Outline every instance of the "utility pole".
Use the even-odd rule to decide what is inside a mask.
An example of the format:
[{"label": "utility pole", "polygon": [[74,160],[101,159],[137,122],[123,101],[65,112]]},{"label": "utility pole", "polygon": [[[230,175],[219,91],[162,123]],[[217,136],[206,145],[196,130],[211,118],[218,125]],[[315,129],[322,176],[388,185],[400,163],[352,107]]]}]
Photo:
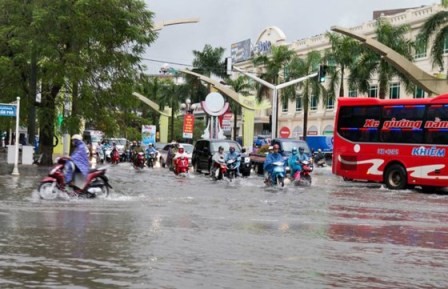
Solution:
[{"label": "utility pole", "polygon": [[233,69],[251,78],[261,84],[273,90],[272,111],[272,118],[271,135],[272,139],[277,138],[277,134],[278,104],[278,91],[281,89],[297,83],[299,83],[313,77],[317,76],[318,74],[317,72],[294,80],[277,85],[272,84],[252,74],[246,72],[242,70],[237,67],[233,67]]}]

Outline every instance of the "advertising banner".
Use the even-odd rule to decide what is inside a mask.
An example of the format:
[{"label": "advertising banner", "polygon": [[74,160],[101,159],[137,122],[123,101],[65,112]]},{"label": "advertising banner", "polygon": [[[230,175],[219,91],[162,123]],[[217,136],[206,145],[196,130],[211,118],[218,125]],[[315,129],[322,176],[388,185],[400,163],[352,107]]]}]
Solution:
[{"label": "advertising banner", "polygon": [[154,125],[142,125],[142,144],[147,145],[145,146],[149,145],[149,143],[155,144],[156,142],[156,126]]},{"label": "advertising banner", "polygon": [[193,137],[194,125],[194,115],[192,114],[186,114],[185,116],[184,114],[183,132],[183,138],[190,139],[194,138]]}]

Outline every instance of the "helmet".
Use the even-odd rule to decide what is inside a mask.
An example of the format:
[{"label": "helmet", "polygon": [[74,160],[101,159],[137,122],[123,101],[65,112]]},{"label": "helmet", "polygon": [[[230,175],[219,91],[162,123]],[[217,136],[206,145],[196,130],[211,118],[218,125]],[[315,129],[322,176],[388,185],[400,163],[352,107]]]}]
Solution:
[{"label": "helmet", "polygon": [[184,147],[181,145],[179,145],[178,150],[179,153],[184,153]]},{"label": "helmet", "polygon": [[117,144],[114,142],[111,144],[114,146]]},{"label": "helmet", "polygon": [[274,144],[273,149],[276,150],[274,149],[279,149],[280,148],[278,144]]},{"label": "helmet", "polygon": [[221,146],[219,146],[218,150],[220,151],[225,149]]},{"label": "helmet", "polygon": [[81,141],[82,140],[82,136],[78,134],[74,134],[71,139],[74,140],[80,140]]},{"label": "helmet", "polygon": [[319,147],[318,152],[322,152],[322,151]]},{"label": "helmet", "polygon": [[235,151],[235,147],[234,146],[230,146],[229,149],[229,151],[233,153]]},{"label": "helmet", "polygon": [[292,154],[297,154],[298,149],[296,148],[298,147],[293,147],[292,150]]},{"label": "helmet", "polygon": [[303,147],[299,147],[299,152],[304,152],[304,148]]}]

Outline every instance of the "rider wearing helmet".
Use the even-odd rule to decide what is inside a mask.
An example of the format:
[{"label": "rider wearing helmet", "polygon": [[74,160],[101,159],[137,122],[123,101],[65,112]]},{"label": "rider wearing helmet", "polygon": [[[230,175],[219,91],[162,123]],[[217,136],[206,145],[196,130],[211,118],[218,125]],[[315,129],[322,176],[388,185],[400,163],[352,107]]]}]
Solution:
[{"label": "rider wearing helmet", "polygon": [[236,152],[235,148],[232,144],[229,148],[229,152],[225,157],[225,162],[226,162],[230,160],[235,160],[235,167],[237,175],[238,177],[240,173],[240,171],[239,173],[240,163],[239,157],[240,159],[240,154]]},{"label": "rider wearing helmet", "polygon": [[283,157],[279,150],[280,150],[280,148],[278,144],[274,144],[273,147],[273,152],[268,154],[264,163],[263,168],[267,173],[268,171],[268,175],[270,175],[272,179],[272,183],[275,183],[276,181],[272,173],[273,169],[273,163],[278,162],[284,162]]},{"label": "rider wearing helmet", "polygon": [[146,151],[146,152],[148,156],[151,152],[152,153],[156,154],[157,152],[157,151],[154,147],[152,143],[149,143],[147,148]]},{"label": "rider wearing helmet", "polygon": [[179,145],[177,149],[177,151],[174,156],[173,159],[174,160],[176,160],[178,158],[183,158],[187,157],[187,154],[186,154],[183,146],[181,145]]},{"label": "rider wearing helmet", "polygon": [[301,165],[298,154],[298,150],[297,147],[293,147],[291,152],[292,152],[290,156],[288,158],[288,165],[291,171],[290,174],[291,178],[292,177],[294,176],[296,172],[300,172],[302,168],[301,169]]},{"label": "rider wearing helmet", "polygon": [[304,148],[303,147],[299,147],[299,150],[298,157],[300,161],[309,161],[309,159],[308,155],[304,152]]},{"label": "rider wearing helmet", "polygon": [[85,177],[87,177],[90,168],[89,163],[86,146],[82,139],[81,135],[76,134],[72,136],[72,145],[75,147],[71,155],[69,160],[65,164],[65,176],[64,174],[66,184],[72,184],[73,178],[75,171],[79,171]]}]

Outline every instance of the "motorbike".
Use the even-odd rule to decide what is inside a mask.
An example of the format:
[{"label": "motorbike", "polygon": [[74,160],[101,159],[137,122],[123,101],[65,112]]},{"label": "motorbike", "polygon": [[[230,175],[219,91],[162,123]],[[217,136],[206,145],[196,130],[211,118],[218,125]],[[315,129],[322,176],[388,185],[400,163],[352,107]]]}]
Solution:
[{"label": "motorbike", "polygon": [[[285,168],[284,166],[284,162],[281,161],[272,163],[273,167],[272,174],[267,176],[266,180],[265,181],[266,185],[271,186],[275,186],[284,187],[284,181],[286,174]],[[275,182],[274,184],[272,181],[272,176],[273,175],[274,176]]]},{"label": "motorbike", "polygon": [[97,157],[97,163],[102,164],[104,163],[105,159],[105,157],[103,149],[101,148],[102,147],[98,148],[96,153]]},{"label": "motorbike", "polygon": [[70,196],[76,196],[89,198],[102,197],[106,197],[109,195],[109,191],[112,187],[109,183],[108,177],[106,175],[106,169],[104,168],[93,169],[89,171],[88,175],[84,180],[79,172],[75,172],[73,184],[69,186],[65,184],[64,167],[69,158],[67,157],[61,157],[56,160],[55,166],[51,168],[47,176],[42,179],[39,185],[38,190],[39,197],[42,199],[54,199],[58,196],[59,192],[65,193]]},{"label": "motorbike", "polygon": [[234,178],[238,177],[237,176],[237,168],[238,162],[241,162],[241,157],[236,158],[238,159],[230,159],[226,162],[227,170],[226,176],[228,177],[230,181]]},{"label": "motorbike", "polygon": [[147,162],[147,166],[151,168],[155,167],[154,166],[155,160],[156,160],[156,156],[155,152],[150,152],[150,153],[146,155]]},{"label": "motorbike", "polygon": [[144,168],[145,164],[145,156],[143,152],[139,152],[134,156],[134,160],[133,165],[135,169],[139,169],[142,170]]},{"label": "motorbike", "polygon": [[187,175],[189,171],[189,162],[187,157],[181,156],[174,160],[174,171],[176,175]]},{"label": "motorbike", "polygon": [[114,164],[118,164],[120,160],[120,155],[118,151],[118,149],[117,151],[116,149],[111,152],[111,163]]},{"label": "motorbike", "polygon": [[316,154],[315,154],[313,158],[314,162],[314,164],[318,167],[324,167],[328,164],[326,164],[325,156],[322,154],[318,154],[320,153]]},{"label": "motorbike", "polygon": [[227,168],[228,170],[226,163],[222,157],[219,161],[220,162],[214,162],[213,167],[211,174],[212,179],[216,181],[217,180],[221,180],[227,173]]},{"label": "motorbike", "polygon": [[312,182],[311,173],[313,170],[313,168],[310,161],[300,161],[302,169],[303,170],[295,172],[293,176],[290,177],[292,182],[296,186],[310,186]]}]

